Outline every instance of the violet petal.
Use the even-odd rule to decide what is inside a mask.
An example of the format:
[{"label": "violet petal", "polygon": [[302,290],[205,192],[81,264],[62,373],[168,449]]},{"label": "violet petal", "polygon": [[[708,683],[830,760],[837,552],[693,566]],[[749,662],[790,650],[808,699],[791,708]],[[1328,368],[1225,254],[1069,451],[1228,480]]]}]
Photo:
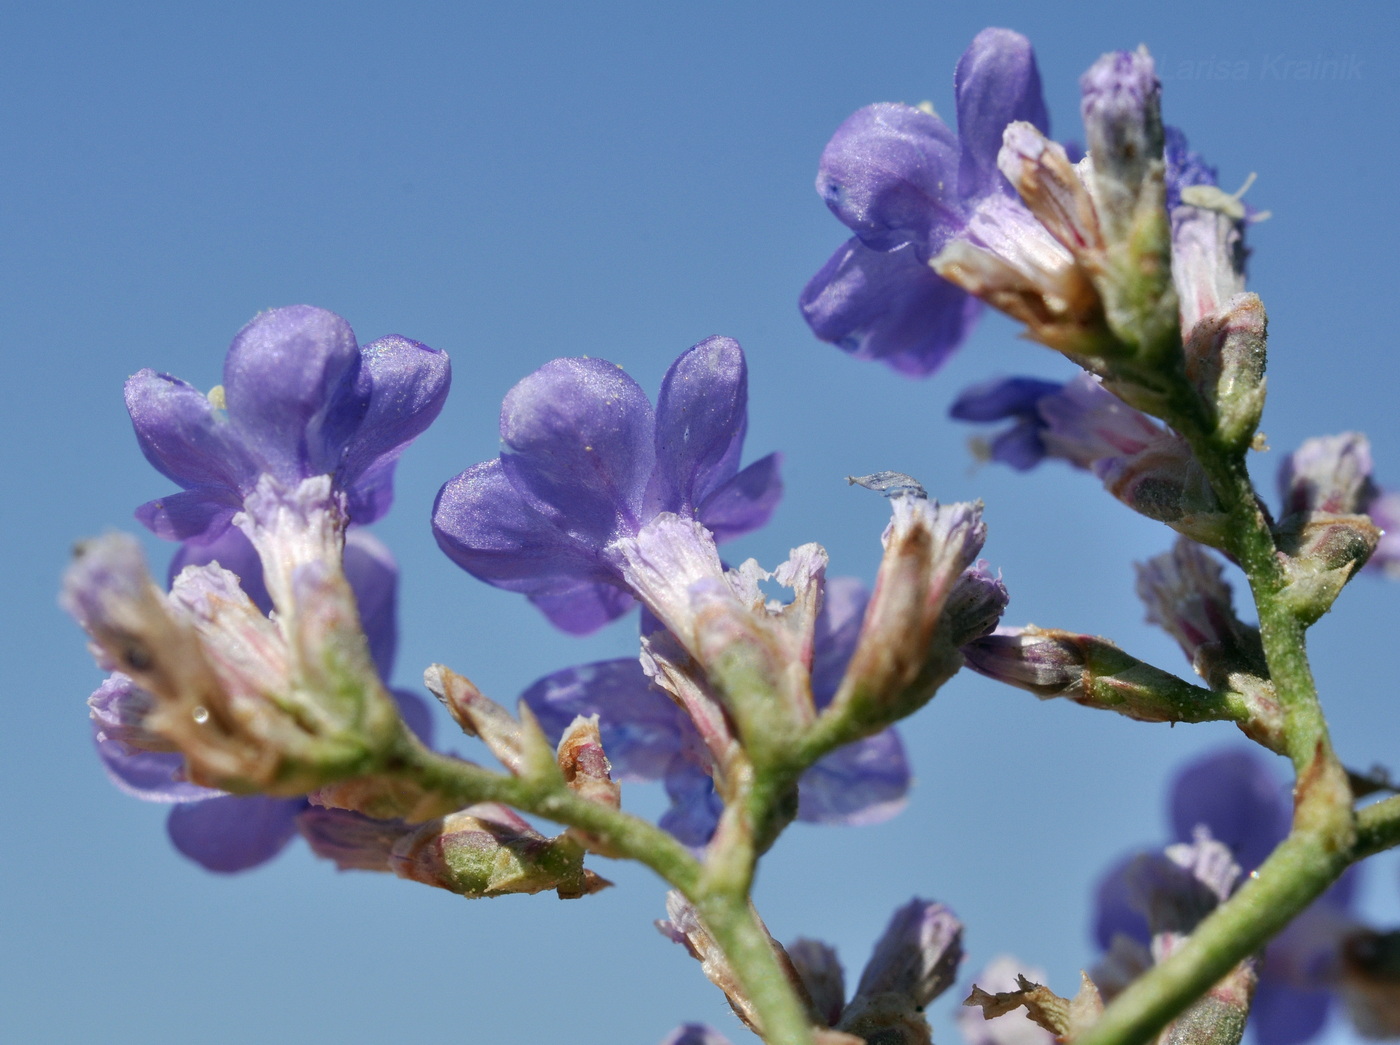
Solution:
[{"label": "violet petal", "polygon": [[346,506],[349,519],[353,522],[363,525],[371,524],[386,515],[392,505],[394,473],[399,455],[396,450],[381,457],[359,475],[346,489]]},{"label": "violet petal", "polygon": [[1299,1045],[1314,1038],[1320,1033],[1325,1022],[1330,1001],[1330,992],[1324,989],[1302,990],[1287,984],[1273,981],[1266,975],[1261,975],[1254,994],[1249,1021],[1257,1045]]},{"label": "violet petal", "polygon": [[1047,395],[1058,392],[1063,388],[1063,383],[1025,377],[1010,377],[993,379],[964,389],[949,408],[949,416],[956,420],[987,423],[1009,418],[1038,417],[1038,403]]},{"label": "violet petal", "polygon": [[848,577],[828,577],[825,584],[822,604],[815,627],[813,643],[813,658],[810,677],[815,706],[820,711],[828,705],[839,687],[857,644],[870,593],[859,579]]},{"label": "violet petal", "polygon": [[524,502],[587,548],[600,548],[621,532],[635,532],[655,458],[653,409],[640,387],[616,365],[594,358],[564,358],[547,363],[507,392],[501,412],[502,467]]},{"label": "violet petal", "polygon": [[1133,890],[1130,885],[1130,871],[1146,854],[1137,851],[1117,861],[1100,879],[1095,889],[1094,906],[1093,936],[1101,950],[1108,951],[1115,936],[1122,935],[1144,944],[1150,944],[1151,934],[1145,915],[1132,900]]},{"label": "violet petal", "polygon": [[386,546],[365,530],[353,529],[347,532],[343,560],[345,575],[355,595],[359,615],[372,658],[381,677],[388,680],[392,673],[398,637],[396,612],[398,567]]},{"label": "violet petal", "polygon": [[541,611],[550,622],[566,633],[574,635],[590,634],[628,612],[637,603],[631,595],[610,583],[594,583],[582,582],[571,588],[547,594],[531,594],[527,599]]},{"label": "violet petal", "polygon": [[211,871],[229,873],[250,869],[276,856],[296,833],[296,816],[307,804],[304,798],[284,799],[258,795],[250,796],[222,795],[204,801],[184,803],[172,809],[167,824],[168,834],[176,848],[185,856]]},{"label": "violet petal", "polygon": [[356,400],[367,400],[368,406],[357,429],[345,448],[339,474],[343,482],[351,484],[383,456],[399,449],[422,433],[440,413],[450,386],[450,363],[445,353],[398,335],[388,335],[360,348],[360,365],[356,380]]},{"label": "violet petal", "polygon": [[906,804],[911,775],[902,743],[894,729],[887,729],[877,734],[844,746],[823,757],[803,774],[800,781],[798,819],[802,821],[854,825],[879,823],[896,815]]},{"label": "violet petal", "polygon": [[921,377],[933,373],[964,340],[980,314],[982,304],[960,288],[943,279],[919,259],[912,246],[885,252],[869,249],[856,238],[844,243],[804,288],[798,304],[817,338],[833,343],[858,358],[880,360],[902,374]]},{"label": "violet petal", "polygon": [[134,513],[135,518],[157,536],[169,540],[205,539],[217,536],[225,531],[238,508],[233,491],[220,487],[199,487],[147,502],[139,506]]},{"label": "violet petal", "polygon": [[131,796],[145,801],[169,803],[181,803],[213,796],[222,793],[190,782],[184,776],[184,757],[176,752],[152,752],[133,748],[119,741],[108,739],[95,729],[94,740],[100,760],[112,783],[120,790]]},{"label": "violet petal", "polygon": [[695,848],[705,845],[713,835],[723,807],[710,776],[684,756],[676,759],[664,777],[665,789],[673,805],[659,818],[659,826],[671,833],[683,844]]},{"label": "violet petal", "polygon": [[678,707],[646,677],[636,657],[592,663],[559,671],[535,681],[520,697],[534,713],[547,737],[555,744],[576,717],[598,714],[603,750],[613,766],[615,780],[653,781],[664,777],[679,754],[698,744],[694,728]]},{"label": "violet petal", "polygon": [[182,380],[145,368],[126,380],[125,401],[140,448],[150,463],[164,475],[185,488],[209,486],[236,488],[250,484],[257,470],[232,425],[204,394]]},{"label": "violet petal", "polygon": [[710,530],[716,543],[721,543],[757,529],[766,523],[780,500],[783,488],[780,473],[781,453],[772,453],[747,466],[714,489],[696,509],[696,518]]},{"label": "violet petal", "polygon": [[414,691],[396,688],[389,691],[396,703],[401,717],[405,723],[424,745],[432,747],[434,735],[434,721],[430,705],[426,699]]},{"label": "violet petal", "polygon": [[272,601],[264,583],[261,562],[249,538],[238,528],[232,526],[211,541],[184,541],[172,557],[167,579],[168,586],[185,567],[216,563],[239,577],[241,588],[264,614],[271,614]]},{"label": "violet petal", "polygon": [[697,344],[676,359],[663,379],[655,414],[656,468],[648,498],[650,509],[688,514],[737,472],[746,426],[747,386],[746,363],[739,343],[727,337],[711,337]]},{"label": "violet petal", "polygon": [[904,104],[881,103],[860,108],[839,127],[821,155],[816,189],[836,216],[873,250],[888,251],[912,242],[922,260],[938,252],[965,221],[965,208],[958,194],[959,147],[957,137],[937,116]]},{"label": "violet petal", "polygon": [[1029,122],[1048,137],[1049,119],[1033,49],[1025,37],[1009,29],[991,28],[981,30],[959,60],[955,75],[958,134],[962,147],[958,191],[968,200],[999,188],[1009,192],[1010,187],[996,167],[1006,125],[1018,121]]},{"label": "violet petal", "polygon": [[536,595],[556,594],[572,590],[582,583],[610,580],[611,574],[523,499],[508,479],[499,459],[473,466],[446,483],[440,491],[433,509],[433,530],[440,548],[456,563],[477,578],[507,590]]},{"label": "violet petal", "polygon": [[365,415],[369,400],[354,389],[361,354],[350,326],[336,314],[304,304],[262,312],[237,334],[225,360],[224,385],[229,417],[269,473],[286,482],[295,482],[309,475],[332,472],[338,467],[344,446]]},{"label": "violet petal", "polygon": [[1232,748],[1210,754],[1187,765],[1177,775],[1170,798],[1170,819],[1175,840],[1189,842],[1197,825],[1205,825],[1215,839],[1228,846],[1246,872],[1257,868],[1288,832],[1290,812],[1279,781],[1266,763],[1244,749]]}]

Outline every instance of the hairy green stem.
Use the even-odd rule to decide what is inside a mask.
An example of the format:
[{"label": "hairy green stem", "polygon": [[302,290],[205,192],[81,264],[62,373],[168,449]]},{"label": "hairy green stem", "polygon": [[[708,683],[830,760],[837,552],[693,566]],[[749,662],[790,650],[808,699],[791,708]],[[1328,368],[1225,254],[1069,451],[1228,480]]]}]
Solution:
[{"label": "hairy green stem", "polygon": [[[1258,501],[1241,455],[1221,445],[1184,388],[1176,400],[1183,408],[1167,419],[1189,440],[1230,522],[1227,549],[1247,575],[1259,616],[1264,653],[1283,714],[1283,746],[1298,775],[1292,832],[1243,887],[1198,926],[1181,949],[1136,980],[1108,1006],[1098,1021],[1076,1040],[1075,1045],[1127,1045],[1146,1041],[1245,958],[1257,950],[1328,887],[1361,854],[1348,779],[1333,752],[1306,653],[1305,626],[1280,597],[1286,580],[1267,517]],[[1367,816],[1366,846],[1400,837],[1400,807]]]},{"label": "hairy green stem", "polygon": [[503,775],[432,751],[410,739],[401,745],[396,774],[411,778],[425,788],[465,805],[493,800],[587,832],[603,840],[610,849],[649,867],[670,884],[690,896],[700,879],[701,865],[671,834],[635,816],[579,797],[561,784],[542,786],[525,779]]},{"label": "hairy green stem", "polygon": [[1353,859],[1358,860],[1400,845],[1400,794],[1371,804],[1358,810],[1356,817],[1356,840],[1353,851]]},{"label": "hairy green stem", "polygon": [[716,891],[692,899],[706,928],[719,945],[756,1012],[768,1045],[811,1045],[812,1037],[809,1018],[779,962],[768,935],[744,893]]}]

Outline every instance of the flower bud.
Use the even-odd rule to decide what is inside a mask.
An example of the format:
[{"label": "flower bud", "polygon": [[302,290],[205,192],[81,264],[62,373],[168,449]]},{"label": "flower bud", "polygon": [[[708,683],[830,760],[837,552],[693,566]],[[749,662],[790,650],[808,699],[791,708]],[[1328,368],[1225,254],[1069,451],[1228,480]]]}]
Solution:
[{"label": "flower bud", "polygon": [[1347,515],[1365,512],[1378,492],[1372,479],[1372,458],[1368,439],[1360,433],[1350,432],[1335,436],[1309,438],[1281,463],[1278,480],[1282,499],[1281,519],[1300,513],[1313,512]]},{"label": "flower bud", "polygon": [[1289,516],[1275,528],[1275,541],[1286,557],[1284,566],[1287,583],[1281,594],[1296,615],[1306,624],[1312,624],[1325,613],[1353,574],[1367,562],[1383,535],[1367,515],[1336,515],[1324,512],[1303,512]]},{"label": "flower bud", "polygon": [[1237,718],[1237,711],[1213,699],[1214,695],[1135,658],[1103,638],[1050,629],[1029,627],[999,630],[962,647],[969,668],[981,674],[1032,693],[1042,699],[1064,697],[1085,706],[1114,711],[1135,720],[1154,722],[1196,721]]},{"label": "flower bud", "polygon": [[915,898],[895,912],[875,948],[858,984],[856,996],[892,993],[904,994],[916,1006],[922,1008],[952,985],[963,957],[962,940],[963,925],[951,909],[940,903]]},{"label": "flower bud", "polygon": [[495,757],[515,775],[528,777],[544,771],[553,771],[556,766],[555,752],[524,701],[519,704],[520,720],[515,719],[504,708],[481,693],[471,681],[441,664],[433,664],[424,671],[424,685],[440,700],[466,735],[479,737]]},{"label": "flower bud", "polygon": [[1224,579],[1222,565],[1196,543],[1179,537],[1171,551],[1136,565],[1136,591],[1147,610],[1147,620],[1165,629],[1176,641],[1195,670],[1216,689],[1232,689],[1231,676],[1243,672],[1261,680],[1268,676],[1257,628],[1243,623],[1235,616],[1231,589]]},{"label": "flower bud", "polygon": [[334,860],[341,869],[392,871],[396,875],[470,898],[492,897],[514,893],[537,893],[554,888],[566,900],[594,893],[610,884],[582,867],[583,851],[568,837],[546,838],[510,809],[495,803],[480,803],[414,828],[400,821],[380,821],[342,810],[310,809],[299,818],[299,826],[316,854]]},{"label": "flower bud", "polygon": [[811,999],[815,1010],[829,1027],[836,1025],[845,1006],[844,971],[834,948],[818,940],[800,938],[786,945],[787,953]]},{"label": "flower bud", "polygon": [[[599,727],[598,714],[588,716],[577,716],[562,734],[557,750],[557,758],[566,786],[581,797],[611,809],[620,809],[620,785],[611,779],[611,766],[603,750]],[[619,856],[597,836],[570,827],[566,832],[587,850],[606,856]]]},{"label": "flower bud", "polygon": [[1156,76],[1154,64],[1145,47],[1135,52],[1118,51],[1103,55],[1081,78],[1081,112],[1087,139],[1087,152],[1092,161],[1091,181],[1106,236],[1110,241],[1126,241],[1132,232],[1141,201],[1153,176],[1161,177],[1165,141],[1160,112],[1161,85]]},{"label": "flower bud", "polygon": [[960,503],[943,506],[903,491],[891,499],[892,519],[883,536],[884,554],[855,649],[839,689],[823,715],[850,716],[871,727],[883,727],[921,706],[963,663],[953,639],[965,635],[973,624],[968,618],[983,618],[997,599],[985,586],[964,588],[958,607],[960,618],[955,627],[947,627],[943,613],[965,570],[973,563],[987,536],[980,504]]},{"label": "flower bud", "polygon": [[1241,292],[1220,309],[1202,318],[1187,331],[1184,337],[1187,376],[1215,417],[1216,432],[1229,445],[1240,450],[1249,445],[1262,415],[1266,392],[1267,318],[1259,296]]},{"label": "flower bud", "polygon": [[[670,940],[681,945],[700,962],[705,976],[724,992],[734,1013],[752,1030],[761,1036],[762,1032],[754,1006],[741,986],[725,955],[704,924],[694,906],[675,890],[667,893],[666,904],[668,919],[655,922],[657,929]],[[810,1012],[814,1023],[820,1022],[807,995],[798,972],[781,946],[768,935],[765,927],[764,932],[790,983]]]}]

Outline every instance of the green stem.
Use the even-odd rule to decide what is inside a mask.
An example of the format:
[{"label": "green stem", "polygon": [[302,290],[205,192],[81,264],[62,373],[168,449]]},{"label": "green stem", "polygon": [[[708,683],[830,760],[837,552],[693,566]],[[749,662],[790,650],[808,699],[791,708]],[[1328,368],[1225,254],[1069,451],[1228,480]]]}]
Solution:
[{"label": "green stem", "polygon": [[[1190,442],[1231,522],[1228,550],[1246,572],[1259,616],[1262,645],[1283,715],[1283,746],[1298,776],[1292,832],[1243,887],[1196,928],[1182,948],[1134,982],[1108,1006],[1099,1020],[1075,1041],[1075,1045],[1121,1045],[1146,1041],[1243,959],[1256,951],[1320,894],[1360,855],[1348,778],[1333,752],[1306,653],[1305,627],[1281,598],[1285,578],[1268,520],[1257,499],[1241,455],[1219,445],[1198,407],[1186,405],[1171,421]],[[1367,845],[1400,838],[1399,805],[1368,817]]]},{"label": "green stem", "polygon": [[779,962],[769,937],[744,894],[716,891],[697,900],[692,898],[706,928],[720,947],[756,1012],[768,1045],[811,1045],[812,1038],[809,1018]]},{"label": "green stem", "polygon": [[1363,807],[1356,814],[1356,840],[1353,852],[1353,859],[1358,860],[1400,845],[1400,794]]},{"label": "green stem", "polygon": [[429,750],[411,739],[401,745],[396,771],[430,790],[464,806],[483,801],[497,801],[599,837],[612,850],[649,867],[670,884],[688,895],[694,891],[701,875],[701,864],[668,832],[630,814],[582,798],[560,784],[541,785],[525,779],[507,776]]}]

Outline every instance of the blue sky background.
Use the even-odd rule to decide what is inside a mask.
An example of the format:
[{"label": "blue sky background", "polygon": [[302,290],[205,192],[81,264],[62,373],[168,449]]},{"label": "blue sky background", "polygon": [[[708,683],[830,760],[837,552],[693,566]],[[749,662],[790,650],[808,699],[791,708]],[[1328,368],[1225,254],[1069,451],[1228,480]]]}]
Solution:
[{"label": "blue sky background", "polygon": [[[0,37],[4,164],[0,168],[4,610],[0,747],[4,857],[0,872],[0,1037],[18,1041],[487,1041],[652,1044],[683,1019],[703,1019],[749,1041],[690,958],[654,933],[663,891],[647,871],[602,864],[618,888],[571,904],[547,896],[471,902],[393,878],[335,872],[298,845],[263,870],[230,878],[207,875],[168,847],[163,809],[129,800],[108,785],[91,750],[84,700],[100,679],[54,596],[73,539],[134,526],[131,508],[172,488],[140,458],[121,401],[123,378],[145,365],[212,386],[231,336],[259,309],[304,301],[341,312],[364,341],[396,331],[452,353],[455,384],[443,416],[401,462],[394,512],[376,528],[403,565],[400,683],[440,659],[506,702],[546,671],[634,650],[631,620],[583,641],[556,634],[522,599],[478,584],[439,555],[427,525],[433,494],[456,471],[495,454],[499,400],[514,382],[553,356],[591,354],[619,362],[653,393],[669,361],[699,338],[722,332],[744,343],[752,369],[749,458],[784,451],[787,497],[770,525],[734,549],[771,566],[809,539],[829,548],[833,572],[872,578],[887,506],[841,478],[888,467],[915,474],[942,500],[984,498],[991,535],[985,552],[1013,593],[1007,621],[1097,632],[1172,670],[1188,671],[1174,645],[1142,623],[1129,564],[1166,549],[1170,533],[1121,509],[1085,475],[1050,466],[1028,476],[974,466],[945,407],[963,386],[999,373],[1068,377],[1070,366],[995,319],[932,381],[911,381],[814,341],[796,312],[797,292],[845,235],[811,188],[821,147],[846,115],[872,100],[929,101],[951,114],[953,64],[980,27],[1009,25],[1035,41],[1058,137],[1078,137],[1077,77],[1102,51],[1146,42],[1159,59],[1167,113],[1233,188],[1257,170],[1249,200],[1275,216],[1252,231],[1252,282],[1271,314],[1270,397],[1257,473],[1270,489],[1279,458],[1306,436],[1360,428],[1374,439],[1378,479],[1400,486],[1395,335],[1400,8],[1384,3],[1275,5],[1180,3],[234,4],[13,4]],[[1148,726],[1028,696],[964,673],[903,729],[919,781],[901,818],[869,829],[794,827],[763,865],[757,901],[776,937],[816,936],[837,944],[854,979],[891,911],[914,894],[948,901],[968,923],[965,977],[1002,951],[1043,967],[1062,993],[1094,957],[1086,930],[1088,890],[1102,868],[1126,849],[1164,839],[1163,785],[1183,759],[1238,738],[1229,726]],[[1352,766],[1400,765],[1393,662],[1400,588],[1366,576],[1313,631],[1316,669],[1339,750]],[[1372,865],[1365,899],[1378,921],[1400,920],[1396,859],[1383,856]],[[953,991],[932,1008],[940,1041],[952,1042]],[[660,797],[633,787],[624,801],[653,816]]]}]

